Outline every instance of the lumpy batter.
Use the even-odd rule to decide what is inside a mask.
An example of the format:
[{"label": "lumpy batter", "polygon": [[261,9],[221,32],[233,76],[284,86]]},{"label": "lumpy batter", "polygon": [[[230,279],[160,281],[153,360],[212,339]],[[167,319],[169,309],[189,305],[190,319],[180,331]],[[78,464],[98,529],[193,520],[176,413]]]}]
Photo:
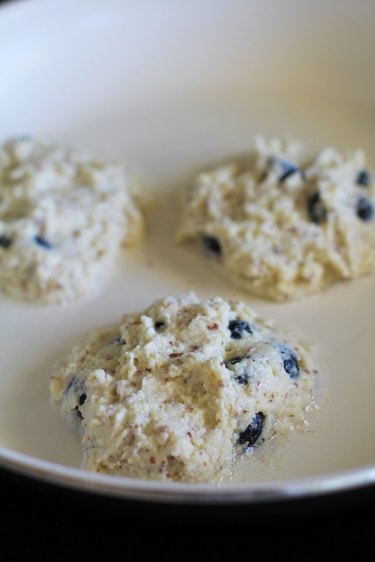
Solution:
[{"label": "lumpy batter", "polygon": [[97,293],[113,264],[122,244],[134,244],[142,237],[143,220],[129,189],[129,180],[125,171],[120,164],[103,162],[72,150],[48,145],[34,138],[24,136],[5,142],[0,148],[0,289],[15,297],[27,300],[45,302],[66,302],[91,293]]},{"label": "lumpy batter", "polygon": [[249,157],[241,162],[228,164],[199,175],[187,191],[184,201],[182,223],[176,236],[179,241],[198,240],[203,253],[211,264],[237,286],[257,295],[276,300],[296,299],[308,294],[318,292],[338,280],[348,280],[373,272],[375,267],[374,185],[362,151],[342,154],[331,148],[326,148],[314,158],[307,158],[301,146],[296,141],[275,139],[268,142],[259,137]]},{"label": "lumpy batter", "polygon": [[92,334],[86,343],[75,347],[63,367],[51,377],[50,388],[52,399],[58,403],[62,413],[71,420],[81,436],[83,452],[83,468],[94,471],[144,478],[193,482],[210,480],[232,465],[237,455],[242,455],[277,434],[285,434],[304,425],[306,412],[314,403],[313,394],[317,372],[305,347],[290,335],[274,329],[270,323],[262,320],[246,304],[217,297],[202,302],[193,293],[179,297],[168,297],[156,302],[143,312],[124,316],[121,324]]}]

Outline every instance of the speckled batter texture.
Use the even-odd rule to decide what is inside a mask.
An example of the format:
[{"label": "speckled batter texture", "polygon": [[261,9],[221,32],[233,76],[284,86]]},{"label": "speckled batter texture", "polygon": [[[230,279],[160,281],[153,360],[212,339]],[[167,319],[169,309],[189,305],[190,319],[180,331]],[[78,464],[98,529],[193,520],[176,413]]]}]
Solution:
[{"label": "speckled batter texture", "polygon": [[122,244],[130,245],[139,241],[142,236],[143,226],[142,216],[131,194],[130,182],[126,172],[120,164],[95,160],[89,155],[66,148],[48,145],[37,139],[24,136],[5,142],[0,148],[0,290],[17,298],[31,301],[51,303],[62,303],[100,291],[104,280],[111,269]]},{"label": "speckled batter texture", "polygon": [[289,334],[274,329],[271,323],[263,321],[246,304],[217,297],[202,302],[193,293],[179,297],[168,297],[156,302],[142,313],[127,314],[119,325],[93,333],[85,343],[74,348],[66,363],[51,377],[50,388],[52,400],[57,403],[63,415],[68,417],[81,436],[84,459],[83,468],[93,471],[143,478],[192,482],[205,481],[216,478],[233,463],[238,455],[242,455],[277,434],[285,434],[304,426],[306,412],[316,406],[313,395],[316,382],[316,372],[307,349]]},{"label": "speckled batter texture", "polygon": [[182,221],[176,237],[178,241],[197,240],[210,264],[237,286],[259,296],[281,301],[300,298],[311,293],[317,293],[335,281],[352,279],[375,271],[374,187],[371,174],[367,169],[363,152],[358,150],[344,155],[331,148],[326,148],[313,158],[308,157],[297,141],[274,139],[268,142],[259,137],[251,154],[239,163],[231,163],[200,174],[184,196]]}]

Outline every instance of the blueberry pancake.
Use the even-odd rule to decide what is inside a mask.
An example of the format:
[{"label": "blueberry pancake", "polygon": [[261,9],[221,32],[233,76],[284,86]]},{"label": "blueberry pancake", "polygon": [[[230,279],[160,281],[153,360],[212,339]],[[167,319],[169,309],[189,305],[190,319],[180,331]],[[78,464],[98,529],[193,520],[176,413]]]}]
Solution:
[{"label": "blueberry pancake", "polygon": [[344,154],[328,147],[312,158],[307,156],[300,144],[293,140],[275,139],[268,142],[258,137],[253,150],[245,160],[218,167],[199,175],[184,194],[182,222],[177,234],[177,241],[195,240],[209,263],[236,286],[244,289],[255,295],[279,301],[296,299],[315,293],[340,280],[350,280],[373,272],[375,267],[374,185],[362,150]]},{"label": "blueberry pancake", "polygon": [[122,244],[129,245],[138,242],[142,236],[143,220],[131,193],[128,175],[120,164],[95,160],[88,155],[65,148],[48,145],[32,137],[22,136],[6,142],[0,147],[0,289],[17,298],[31,301],[51,303],[62,303],[99,292],[114,263]]},{"label": "blueberry pancake", "polygon": [[239,457],[277,435],[285,435],[305,425],[306,412],[315,406],[314,395],[317,374],[307,349],[291,335],[274,329],[271,323],[263,321],[244,302],[230,301],[217,297],[201,302],[193,293],[179,297],[167,297],[154,303],[142,313],[126,314],[119,325],[93,333],[85,343],[75,347],[65,363],[51,378],[50,389],[52,399],[80,436],[83,450],[83,468],[93,471],[142,478],[191,482],[206,481],[219,477]]}]

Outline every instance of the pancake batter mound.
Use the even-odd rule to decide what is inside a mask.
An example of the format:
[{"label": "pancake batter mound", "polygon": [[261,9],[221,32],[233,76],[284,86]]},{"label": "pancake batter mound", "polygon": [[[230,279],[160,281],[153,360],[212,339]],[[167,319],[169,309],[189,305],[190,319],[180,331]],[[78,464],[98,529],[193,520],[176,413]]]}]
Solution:
[{"label": "pancake batter mound", "polygon": [[99,292],[102,284],[113,264],[122,244],[130,245],[139,241],[142,235],[143,223],[141,215],[131,195],[127,175],[120,164],[97,161],[87,155],[64,148],[49,146],[34,138],[24,136],[5,142],[0,148],[0,289],[16,298],[49,303],[63,303],[85,295]]},{"label": "pancake batter mound", "polygon": [[305,414],[314,404],[313,393],[317,372],[305,347],[290,335],[276,330],[242,302],[229,301],[216,297],[202,302],[192,293],[181,297],[168,297],[156,302],[143,312],[124,316],[121,324],[92,334],[87,342],[74,348],[65,365],[52,376],[50,384],[51,397],[80,433],[84,457],[83,468],[93,471],[150,479],[173,480],[191,482],[206,481],[219,476],[223,469],[228,469],[236,458],[277,434],[286,434],[305,425]]},{"label": "pancake batter mound", "polygon": [[182,222],[177,234],[177,241],[194,240],[199,242],[203,253],[215,269],[224,275],[235,285],[256,295],[279,301],[300,298],[311,293],[316,293],[337,281],[352,279],[375,271],[374,188],[371,175],[367,169],[363,152],[358,151],[343,155],[331,148],[326,148],[312,160],[306,157],[300,145],[296,141],[275,139],[268,142],[259,137],[246,161],[225,165],[199,175],[194,183],[187,191],[183,205]]}]

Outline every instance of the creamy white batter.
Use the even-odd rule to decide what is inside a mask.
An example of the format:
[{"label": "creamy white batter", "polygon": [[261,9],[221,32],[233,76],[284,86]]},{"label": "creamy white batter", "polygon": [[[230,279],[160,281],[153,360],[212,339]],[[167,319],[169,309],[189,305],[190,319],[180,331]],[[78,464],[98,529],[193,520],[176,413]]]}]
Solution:
[{"label": "creamy white batter", "polygon": [[182,222],[177,234],[177,241],[197,240],[209,263],[237,286],[257,295],[276,300],[296,299],[308,294],[318,292],[336,281],[352,279],[375,271],[374,185],[362,151],[342,154],[331,148],[327,148],[313,158],[308,158],[300,145],[295,141],[275,139],[268,142],[259,137],[251,154],[241,162],[228,164],[200,174],[186,192],[184,200]]},{"label": "creamy white batter", "polygon": [[24,136],[5,142],[0,148],[0,289],[16,298],[49,303],[62,303],[100,291],[104,280],[111,269],[122,244],[132,245],[142,238],[143,219],[132,194],[132,187],[126,171],[120,164],[95,160],[91,156],[66,148],[47,145],[37,139]]},{"label": "creamy white batter", "polygon": [[277,434],[286,434],[304,425],[306,412],[314,403],[313,393],[316,381],[316,372],[307,349],[291,335],[274,329],[271,323],[263,321],[244,302],[228,301],[218,297],[201,302],[193,293],[179,297],[168,297],[157,301],[142,313],[126,314],[119,325],[93,333],[85,344],[75,347],[65,363],[51,378],[50,389],[52,398],[59,406],[63,415],[68,417],[81,436],[83,452],[83,468],[93,471],[144,478],[193,482],[211,480],[230,467],[238,455],[242,455]]}]

